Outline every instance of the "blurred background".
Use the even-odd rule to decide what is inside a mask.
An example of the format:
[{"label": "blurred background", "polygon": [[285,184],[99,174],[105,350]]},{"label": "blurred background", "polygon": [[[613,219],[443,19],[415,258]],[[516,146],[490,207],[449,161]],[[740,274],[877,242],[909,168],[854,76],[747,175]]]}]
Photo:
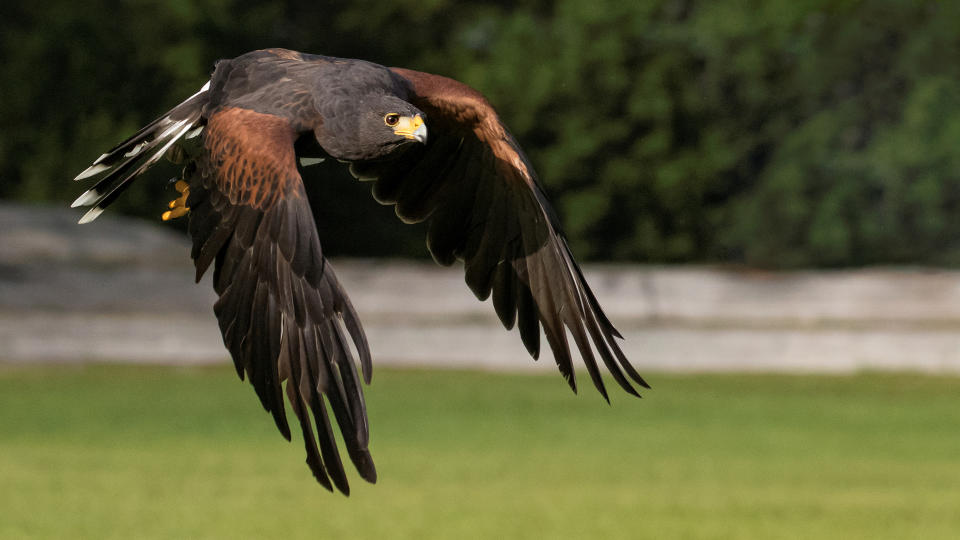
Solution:
[{"label": "blurred background", "polygon": [[[3,8],[0,132],[1,198],[30,202],[70,202],[81,186],[63,183],[113,144],[197,90],[208,78],[215,60],[270,46],[357,58],[448,75],[476,87],[490,98],[531,156],[565,224],[575,253],[582,259],[631,262],[738,263],[769,268],[844,267],[877,264],[957,265],[960,258],[960,155],[954,150],[960,133],[960,43],[956,28],[960,6],[940,1],[816,1],[574,0],[503,2],[400,1],[302,2],[223,0],[54,2],[7,2]],[[364,188],[331,181],[311,184],[334,201],[319,214],[331,254],[424,257],[420,233],[395,226],[389,208],[377,209]],[[163,182],[139,182],[116,205],[124,212],[154,218]]]},{"label": "blurred background", "polygon": [[[508,466],[459,448],[423,448],[423,455],[469,456],[484,474],[437,472],[430,482],[448,487],[421,497],[434,509],[373,499],[416,488],[435,462],[419,464],[407,438],[386,431],[374,456],[405,455],[393,488],[372,487],[355,507],[318,491],[309,508],[335,504],[340,517],[317,529],[349,535],[357,507],[391,516],[398,529],[363,529],[370,537],[449,538],[480,531],[503,537],[635,537],[617,524],[664,537],[956,537],[960,478],[957,397],[960,346],[960,3],[934,0],[594,0],[448,1],[51,0],[0,5],[0,368],[0,447],[0,479],[30,493],[51,493],[67,481],[144,496],[98,506],[86,495],[52,501],[76,511],[68,532],[117,537],[272,534],[267,523],[206,522],[178,504],[176,490],[199,490],[186,476],[159,499],[175,510],[184,529],[136,528],[150,507],[140,468],[100,485],[117,462],[63,463],[50,440],[111,459],[109,451],[86,447],[91,431],[143,458],[114,428],[116,403],[103,403],[118,380],[147,396],[144,378],[206,394],[205,370],[187,376],[158,366],[213,366],[227,393],[235,390],[211,307],[215,297],[208,283],[193,286],[184,221],[160,224],[176,166],[156,166],[92,225],[76,226],[81,213],[67,207],[89,185],[69,181],[104,151],[200,88],[216,60],[271,46],[355,58],[451,76],[483,91],[526,149],[606,312],[626,337],[624,350],[656,388],[639,406],[616,394],[612,410],[582,396],[571,415],[619,432],[623,455],[609,448],[603,461],[615,464],[639,455],[636,475],[605,471],[555,487],[488,484]],[[388,417],[402,399],[438,391],[467,411],[494,405],[459,390],[479,376],[465,371],[442,374],[432,368],[541,370],[547,387],[541,401],[521,388],[531,375],[502,374],[482,383],[518,389],[505,413],[516,430],[498,433],[506,460],[556,417],[549,411],[567,396],[549,354],[531,363],[515,333],[501,329],[489,304],[475,301],[457,268],[438,268],[428,259],[422,226],[404,226],[338,165],[325,163],[305,173],[322,241],[364,321],[385,393],[370,389],[371,407]],[[282,450],[297,490],[313,490],[297,452],[280,445],[247,387],[236,397],[268,443],[251,456]],[[62,536],[66,531],[30,513],[28,503],[0,499],[13,518],[0,537]],[[64,396],[81,397],[103,424],[70,429],[50,419],[62,413]],[[595,452],[563,437],[591,428],[561,423],[547,439],[581,452],[565,458],[580,463],[595,461]],[[479,518],[453,486],[462,479],[501,503]],[[565,468],[550,472],[551,446],[524,468],[560,478]],[[597,502],[588,516],[575,513],[581,502],[558,495],[581,489]],[[179,425],[163,441],[174,455],[184,429],[199,438],[210,432]],[[410,516],[437,516],[445,526],[430,527]],[[410,404],[412,416],[444,404]],[[159,406],[156,418],[129,421],[154,426],[165,418]],[[617,413],[632,417],[630,430],[612,420]],[[555,508],[528,505],[540,497],[558,502]],[[39,411],[32,422],[17,415],[23,409]],[[475,440],[451,427],[451,440]],[[82,472],[48,474],[51,465]],[[288,525],[287,537],[307,533]],[[208,427],[223,417],[212,409]]]}]

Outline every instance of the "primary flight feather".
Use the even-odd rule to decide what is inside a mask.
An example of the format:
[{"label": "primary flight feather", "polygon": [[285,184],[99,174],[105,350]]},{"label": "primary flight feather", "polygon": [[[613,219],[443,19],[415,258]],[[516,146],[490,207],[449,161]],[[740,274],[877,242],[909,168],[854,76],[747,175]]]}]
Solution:
[{"label": "primary flight feather", "polygon": [[368,449],[369,429],[361,382],[371,382],[371,356],[359,318],[321,250],[320,240],[299,170],[302,163],[329,157],[348,163],[352,175],[373,183],[373,196],[383,204],[394,205],[397,215],[408,224],[428,220],[427,246],[438,264],[464,263],[466,283],[480,300],[490,297],[498,317],[508,330],[515,325],[530,355],[539,357],[541,328],[561,372],[575,392],[576,383],[567,333],[571,336],[597,390],[608,400],[596,356],[625,391],[637,396],[633,384],[649,387],[627,360],[615,339],[621,337],[603,312],[575,262],[528,159],[485,98],[475,90],[449,78],[357,60],[334,58],[271,48],[218,62],[209,82],[195,94],[100,157],[75,179],[105,175],[72,205],[92,207],[79,222],[93,221],[135,178],[166,155],[185,164],[177,189],[182,194],[163,216],[164,220],[188,215],[197,281],[213,265],[213,285],[219,297],[214,308],[224,340],[241,378],[247,377],[284,437],[291,439],[283,398],[284,391],[301,427],[310,470],[321,485],[350,493],[328,408],[342,435],[348,455],[363,478],[375,483],[376,471]]}]

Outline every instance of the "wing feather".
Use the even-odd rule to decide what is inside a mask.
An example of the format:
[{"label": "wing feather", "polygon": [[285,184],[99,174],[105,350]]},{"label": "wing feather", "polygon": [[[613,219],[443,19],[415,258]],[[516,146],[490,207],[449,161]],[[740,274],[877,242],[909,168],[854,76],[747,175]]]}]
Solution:
[{"label": "wing feather", "polygon": [[485,99],[477,91],[451,79],[404,69],[390,68],[409,88],[409,100],[426,113],[430,139],[425,148],[404,156],[390,166],[355,164],[350,169],[376,181],[372,192],[379,201],[395,205],[399,218],[412,222],[429,219],[427,245],[436,262],[446,265],[463,260],[466,283],[480,301],[492,296],[495,311],[505,328],[517,327],[525,347],[534,359],[539,356],[541,327],[559,369],[573,390],[577,389],[568,332],[597,390],[609,401],[598,364],[601,360],[616,382],[630,394],[638,395],[631,383],[649,387],[624,356],[615,338],[623,338],[606,317],[570,252],[556,216],[536,178],[528,159]]},{"label": "wing feather", "polygon": [[364,380],[369,383],[371,370],[368,344],[351,305],[322,252],[308,201],[296,167],[293,146],[294,131],[284,118],[239,108],[227,108],[210,115],[202,143],[206,150],[190,180],[191,232],[198,278],[214,263],[214,287],[220,297],[214,307],[226,345],[241,377],[250,380],[264,408],[272,415],[279,430],[289,440],[282,388],[285,379],[287,398],[299,422],[305,441],[308,465],[319,484],[348,494],[349,487],[329,414],[333,413],[349,454],[364,480],[376,481],[376,471],[368,450],[369,430],[357,362],[363,367]]}]

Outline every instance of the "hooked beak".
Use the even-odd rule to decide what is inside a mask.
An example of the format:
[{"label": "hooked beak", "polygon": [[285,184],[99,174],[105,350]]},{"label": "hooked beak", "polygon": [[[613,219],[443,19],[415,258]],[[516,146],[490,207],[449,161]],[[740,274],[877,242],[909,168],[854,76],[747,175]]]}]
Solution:
[{"label": "hooked beak", "polygon": [[401,117],[394,129],[394,134],[425,144],[427,140],[427,127],[421,115],[418,114],[413,117],[405,116]]}]

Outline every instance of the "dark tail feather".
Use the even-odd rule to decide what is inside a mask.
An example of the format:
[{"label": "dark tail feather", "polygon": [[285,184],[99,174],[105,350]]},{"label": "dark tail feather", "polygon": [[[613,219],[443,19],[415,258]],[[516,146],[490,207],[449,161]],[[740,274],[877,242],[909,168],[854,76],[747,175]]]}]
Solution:
[{"label": "dark tail feather", "polygon": [[[110,203],[114,201],[130,183],[134,179],[155,164],[181,138],[194,136],[203,127],[200,123],[202,110],[207,100],[209,81],[195,94],[163,116],[154,120],[135,134],[99,157],[93,164],[78,175],[74,180],[81,180],[109,171],[108,175],[74,201],[70,207],[93,206],[81,219],[79,223],[87,223],[97,218]],[[124,174],[139,163],[131,174]]]}]

